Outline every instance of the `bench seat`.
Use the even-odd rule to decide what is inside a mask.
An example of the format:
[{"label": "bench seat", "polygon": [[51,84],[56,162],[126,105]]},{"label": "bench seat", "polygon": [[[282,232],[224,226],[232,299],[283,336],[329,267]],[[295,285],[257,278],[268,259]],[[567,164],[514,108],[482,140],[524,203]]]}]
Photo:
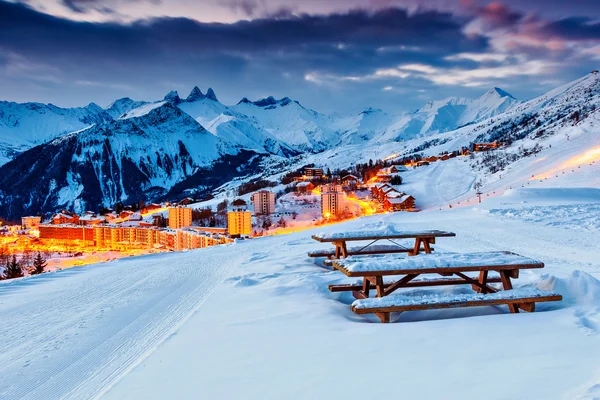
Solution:
[{"label": "bench seat", "polygon": [[389,322],[389,313],[394,312],[421,310],[495,305],[500,304],[530,304],[523,308],[529,311],[534,311],[533,305],[537,302],[562,301],[562,296],[556,293],[529,287],[502,291],[489,294],[472,293],[458,294],[432,294],[411,296],[407,295],[392,295],[384,297],[362,299],[354,301],[351,306],[351,310],[358,314],[374,313],[384,322]]},{"label": "bench seat", "polygon": [[[348,256],[361,255],[390,254],[397,253],[407,253],[412,251],[414,249],[403,248],[399,246],[395,245],[372,245],[367,247],[363,246],[348,247]],[[335,250],[318,250],[316,251],[312,251],[308,253],[308,257],[335,257]]]},{"label": "bench seat", "polygon": [[[458,279],[450,277],[438,277],[434,278],[424,275],[407,283],[403,287],[408,288],[442,286],[446,286],[467,284],[471,284],[471,283],[462,279]],[[359,281],[353,284],[330,284],[328,287],[331,292],[357,291],[363,289],[363,282]],[[498,273],[493,272],[488,275],[487,282],[488,284],[493,283],[501,283],[501,279]],[[384,282],[384,289],[390,286],[395,282]],[[477,279],[477,276],[466,275],[473,279]],[[369,285],[373,289],[376,287],[372,284]]]}]

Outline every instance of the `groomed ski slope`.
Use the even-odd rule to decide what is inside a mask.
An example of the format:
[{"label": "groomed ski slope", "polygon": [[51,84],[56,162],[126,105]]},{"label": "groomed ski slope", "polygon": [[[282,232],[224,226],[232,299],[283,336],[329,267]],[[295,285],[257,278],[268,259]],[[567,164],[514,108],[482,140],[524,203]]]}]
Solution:
[{"label": "groomed ski slope", "polygon": [[[441,229],[456,232],[457,238],[440,238],[435,244],[436,252],[511,251],[545,262],[545,269],[522,271],[520,278],[514,281],[515,288],[536,288],[560,293],[565,299],[559,303],[539,303],[535,313],[509,314],[505,306],[401,313],[397,324],[380,324],[376,318],[354,315],[349,308],[354,298],[348,293],[329,293],[328,284],[354,282],[342,274],[323,267],[306,256],[307,251],[332,247],[310,239],[311,231],[241,242],[234,245],[244,259],[179,331],[105,394],[106,399],[218,398],[273,399],[347,399],[365,391],[373,398],[386,396],[392,391],[406,399],[480,399],[484,392],[487,399],[594,399],[600,396],[600,244],[598,227],[593,233],[571,229],[566,225],[550,226],[544,221],[521,221],[517,218],[504,218],[485,209],[465,208],[417,213],[401,213],[370,217],[316,230],[330,233],[346,230],[367,231],[388,229],[390,224],[400,229]],[[468,286],[432,289],[448,295],[469,292]],[[402,293],[420,294],[424,291],[415,290]]]},{"label": "groomed ski slope", "polygon": [[0,287],[0,385],[0,399],[49,399],[66,398],[81,399],[92,398],[100,394],[104,388],[135,365],[137,361],[153,351],[168,335],[172,334],[225,277],[236,260],[236,253],[227,245],[205,253],[187,253],[144,256],[81,268],[73,268],[26,279],[1,282]]}]

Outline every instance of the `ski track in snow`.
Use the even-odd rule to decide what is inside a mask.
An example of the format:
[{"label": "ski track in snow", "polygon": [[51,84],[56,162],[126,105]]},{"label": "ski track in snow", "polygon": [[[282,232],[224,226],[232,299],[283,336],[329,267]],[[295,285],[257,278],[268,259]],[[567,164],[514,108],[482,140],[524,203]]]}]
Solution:
[{"label": "ski track in snow", "polygon": [[[220,282],[227,277],[231,265],[235,264],[235,253],[225,248],[209,252],[200,250],[167,258],[163,255],[129,260],[86,268],[85,273],[77,269],[66,270],[6,285],[0,287],[0,313],[3,317],[0,332],[0,399],[93,398],[100,395],[151,352],[193,312]],[[28,291],[27,302],[13,305],[10,298],[22,291]],[[69,287],[62,283],[60,277],[70,276]],[[21,370],[13,368],[20,364]]]}]

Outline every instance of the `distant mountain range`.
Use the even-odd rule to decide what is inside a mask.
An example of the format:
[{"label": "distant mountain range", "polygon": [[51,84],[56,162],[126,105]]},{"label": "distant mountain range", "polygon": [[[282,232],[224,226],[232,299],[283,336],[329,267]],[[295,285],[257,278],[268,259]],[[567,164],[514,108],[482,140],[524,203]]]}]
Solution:
[{"label": "distant mountain range", "polygon": [[[265,160],[285,160],[304,154],[316,154],[359,144],[365,148],[419,139],[425,141],[444,133],[464,130],[469,126],[509,113],[524,113],[523,104],[502,89],[494,88],[475,100],[453,97],[429,103],[413,113],[395,115],[369,108],[355,115],[334,116],[318,113],[287,97],[279,100],[269,97],[254,102],[244,98],[237,105],[229,106],[220,103],[212,88],[205,94],[195,86],[184,100],[174,90],[158,101],[135,101],[129,98],[119,99],[104,109],[92,103],[85,107],[67,109],[45,104],[0,102],[0,163],[5,163],[0,169],[0,216],[15,218],[25,213],[37,213],[67,206],[78,211],[112,205],[119,201],[128,202],[144,199],[174,198],[191,192],[199,194],[206,193],[231,179],[260,171]],[[547,94],[546,106],[561,92]]]}]

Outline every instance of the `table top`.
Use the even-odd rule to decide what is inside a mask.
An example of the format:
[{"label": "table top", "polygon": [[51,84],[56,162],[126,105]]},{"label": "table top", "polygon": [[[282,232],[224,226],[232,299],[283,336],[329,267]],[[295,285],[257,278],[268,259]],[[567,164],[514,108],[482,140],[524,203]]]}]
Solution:
[{"label": "table top", "polygon": [[333,266],[348,276],[353,277],[438,273],[472,272],[543,268],[545,263],[510,252],[497,251],[495,252],[461,253],[446,253],[426,254],[410,257],[394,254],[376,255],[367,257],[361,256],[353,256],[343,259],[333,261]]},{"label": "table top", "polygon": [[360,231],[340,232],[328,234],[320,233],[312,236],[313,239],[320,242],[347,241],[375,240],[384,239],[397,239],[420,238],[443,237],[453,237],[457,234],[451,232],[436,230],[424,230],[420,231],[397,231],[386,233],[388,232],[376,231]]}]

